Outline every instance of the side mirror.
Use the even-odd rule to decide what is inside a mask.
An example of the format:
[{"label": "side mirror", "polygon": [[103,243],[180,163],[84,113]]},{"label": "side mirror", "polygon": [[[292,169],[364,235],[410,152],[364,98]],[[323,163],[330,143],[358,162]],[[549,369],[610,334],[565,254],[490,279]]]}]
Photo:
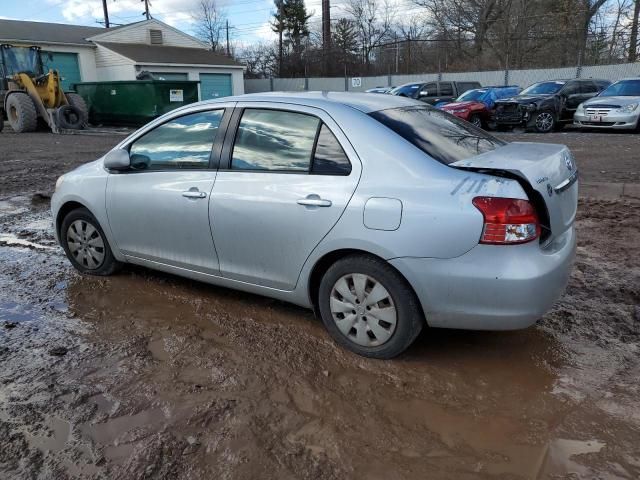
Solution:
[{"label": "side mirror", "polygon": [[123,149],[115,149],[106,154],[104,158],[104,168],[111,170],[124,170],[129,169],[131,165],[130,156],[128,151]]}]

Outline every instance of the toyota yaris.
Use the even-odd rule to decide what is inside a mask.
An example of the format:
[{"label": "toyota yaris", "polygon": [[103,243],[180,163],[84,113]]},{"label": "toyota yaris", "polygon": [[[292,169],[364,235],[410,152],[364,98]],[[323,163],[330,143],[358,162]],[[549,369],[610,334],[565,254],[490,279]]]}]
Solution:
[{"label": "toyota yaris", "polygon": [[418,101],[395,96],[313,92],[247,95],[200,103],[177,109],[141,128],[101,158],[64,175],[58,180],[51,204],[57,237],[73,266],[83,273],[109,275],[128,262],[313,308],[337,342],[360,355],[390,359],[406,349],[425,326],[496,330],[525,328],[541,317],[564,291],[577,245],[574,224],[578,194],[577,169],[570,151],[560,144],[506,143],[460,119]]}]

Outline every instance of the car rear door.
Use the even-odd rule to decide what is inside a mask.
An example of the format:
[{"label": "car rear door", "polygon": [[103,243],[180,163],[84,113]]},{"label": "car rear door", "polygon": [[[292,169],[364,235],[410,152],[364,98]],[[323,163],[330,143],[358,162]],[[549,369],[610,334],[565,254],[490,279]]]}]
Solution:
[{"label": "car rear door", "polygon": [[253,103],[238,103],[224,146],[221,165],[210,200],[210,216],[213,235],[220,261],[220,271],[223,276],[237,280],[284,290],[294,289],[300,272],[311,252],[338,221],[357,186],[361,169],[360,162],[341,129],[326,112],[316,108],[288,104],[259,102]]},{"label": "car rear door", "polygon": [[131,157],[132,167],[129,171],[110,174],[108,178],[106,196],[109,224],[119,249],[127,256],[212,274],[219,273],[219,265],[209,223],[209,197],[217,175],[217,166],[226,124],[231,116],[233,104],[210,107],[175,117],[148,131],[144,132],[127,146]]}]

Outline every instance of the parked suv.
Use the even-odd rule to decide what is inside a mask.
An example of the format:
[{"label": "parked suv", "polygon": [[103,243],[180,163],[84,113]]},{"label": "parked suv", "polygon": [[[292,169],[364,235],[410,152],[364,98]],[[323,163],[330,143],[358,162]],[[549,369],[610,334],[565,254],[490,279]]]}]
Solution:
[{"label": "parked suv", "polygon": [[467,91],[451,103],[443,103],[435,106],[440,109],[468,121],[478,127],[485,128],[493,125],[493,119],[495,103],[499,99],[512,97],[520,92],[520,87],[516,86],[491,86]]},{"label": "parked suv", "polygon": [[546,133],[562,127],[567,123],[573,121],[573,117],[578,105],[596,95],[610,85],[611,82],[605,80],[585,79],[571,79],[540,82],[530,86],[514,97],[496,102],[495,120],[497,127],[521,126],[534,129],[540,133]]},{"label": "parked suv", "polygon": [[418,82],[408,83],[395,88],[390,93],[394,95],[402,96],[420,100],[433,105],[442,102],[451,102],[462,94],[469,90],[483,87],[479,82],[469,81],[462,81],[458,82],[452,81],[435,81],[433,82]]},{"label": "parked suv", "polygon": [[574,117],[574,125],[578,127],[624,129],[622,130],[636,129],[640,127],[640,77],[620,80],[611,85],[599,94],[597,98],[593,98],[579,105]]}]

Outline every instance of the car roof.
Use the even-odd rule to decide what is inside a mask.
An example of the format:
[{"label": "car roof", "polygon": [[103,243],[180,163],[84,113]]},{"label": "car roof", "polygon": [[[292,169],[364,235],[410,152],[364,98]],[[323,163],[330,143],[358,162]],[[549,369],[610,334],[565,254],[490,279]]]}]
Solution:
[{"label": "car roof", "polygon": [[333,107],[347,106],[366,113],[393,108],[404,107],[414,105],[424,105],[423,103],[403,97],[392,95],[380,95],[374,96],[366,93],[352,92],[306,91],[304,92],[273,92],[255,93],[204,101],[199,103],[217,103],[233,101],[254,102],[277,102],[315,107],[326,109]]}]

